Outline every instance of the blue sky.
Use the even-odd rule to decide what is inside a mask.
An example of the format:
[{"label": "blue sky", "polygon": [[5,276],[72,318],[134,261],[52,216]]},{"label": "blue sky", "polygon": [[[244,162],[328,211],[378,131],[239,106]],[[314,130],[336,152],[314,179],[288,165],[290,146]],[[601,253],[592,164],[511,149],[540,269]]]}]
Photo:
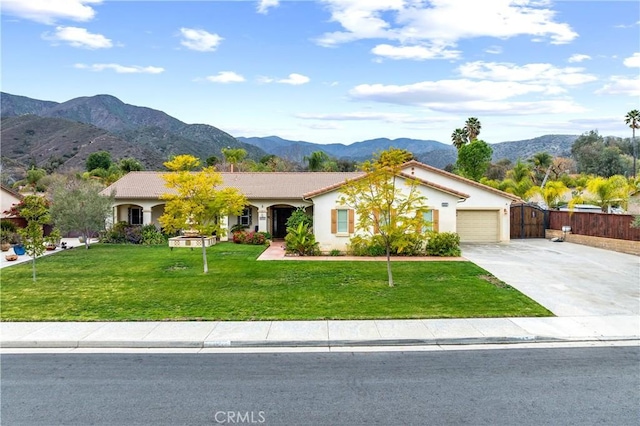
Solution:
[{"label": "blue sky", "polygon": [[127,103],[161,110],[187,123],[211,124],[235,136],[270,136],[320,143],[349,143],[378,137],[431,139],[450,143],[450,134],[470,116],[478,117],[483,125],[480,137],[490,143],[526,139],[550,133],[579,134],[596,128],[604,135],[631,136],[622,119],[628,111],[640,108],[640,2],[634,1],[454,0],[191,1],[9,0],[2,0],[2,91],[59,103],[76,97],[110,93]]}]

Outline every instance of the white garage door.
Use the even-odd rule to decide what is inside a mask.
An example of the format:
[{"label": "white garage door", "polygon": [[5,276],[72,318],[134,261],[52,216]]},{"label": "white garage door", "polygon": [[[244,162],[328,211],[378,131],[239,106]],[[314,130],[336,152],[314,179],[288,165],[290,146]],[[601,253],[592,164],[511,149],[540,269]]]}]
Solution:
[{"label": "white garage door", "polygon": [[456,223],[457,231],[462,242],[499,242],[499,211],[470,211],[458,210]]}]

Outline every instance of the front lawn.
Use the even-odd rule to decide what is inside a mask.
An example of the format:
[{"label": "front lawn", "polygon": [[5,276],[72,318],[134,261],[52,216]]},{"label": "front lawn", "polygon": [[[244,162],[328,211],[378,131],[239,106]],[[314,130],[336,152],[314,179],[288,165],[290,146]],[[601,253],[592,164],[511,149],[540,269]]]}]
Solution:
[{"label": "front lawn", "polygon": [[201,250],[177,249],[171,251],[165,246],[93,245],[90,250],[78,248],[37,259],[37,282],[32,281],[30,262],[1,270],[0,316],[3,321],[87,321],[214,320],[271,320],[374,319],[551,316],[550,312],[518,291],[499,282],[487,272],[470,262],[393,262],[395,288],[387,285],[386,263],[382,262],[332,261],[255,261],[264,247],[221,243],[208,249],[209,273],[203,275]]}]

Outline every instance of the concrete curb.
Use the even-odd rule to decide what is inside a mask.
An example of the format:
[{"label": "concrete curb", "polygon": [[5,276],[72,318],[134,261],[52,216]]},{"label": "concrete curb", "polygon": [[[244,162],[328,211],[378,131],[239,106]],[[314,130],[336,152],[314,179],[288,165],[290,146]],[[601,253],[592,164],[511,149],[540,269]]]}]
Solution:
[{"label": "concrete curb", "polygon": [[623,341],[629,341],[640,340],[639,336],[599,337],[562,338],[542,336],[515,336],[509,337],[450,338],[446,339],[390,339],[368,340],[334,340],[330,341],[318,340],[296,341],[268,341],[264,340],[254,341],[156,341],[115,341],[25,341],[19,340],[0,342],[0,348],[24,349],[47,348],[55,349],[70,348],[180,348],[204,349],[209,348],[262,348],[295,347],[355,347],[378,346],[455,346],[504,344],[541,343],[561,343]]}]

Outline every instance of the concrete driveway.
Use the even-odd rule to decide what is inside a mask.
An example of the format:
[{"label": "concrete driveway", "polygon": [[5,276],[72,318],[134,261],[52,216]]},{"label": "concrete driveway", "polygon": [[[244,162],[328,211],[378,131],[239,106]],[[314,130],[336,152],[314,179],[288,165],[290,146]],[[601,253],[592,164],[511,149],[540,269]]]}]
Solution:
[{"label": "concrete driveway", "polygon": [[499,244],[462,244],[462,255],[541,304],[558,316],[627,315],[640,315],[640,257],[566,242],[554,242],[544,239],[531,239],[529,240],[514,240],[509,243]]}]

